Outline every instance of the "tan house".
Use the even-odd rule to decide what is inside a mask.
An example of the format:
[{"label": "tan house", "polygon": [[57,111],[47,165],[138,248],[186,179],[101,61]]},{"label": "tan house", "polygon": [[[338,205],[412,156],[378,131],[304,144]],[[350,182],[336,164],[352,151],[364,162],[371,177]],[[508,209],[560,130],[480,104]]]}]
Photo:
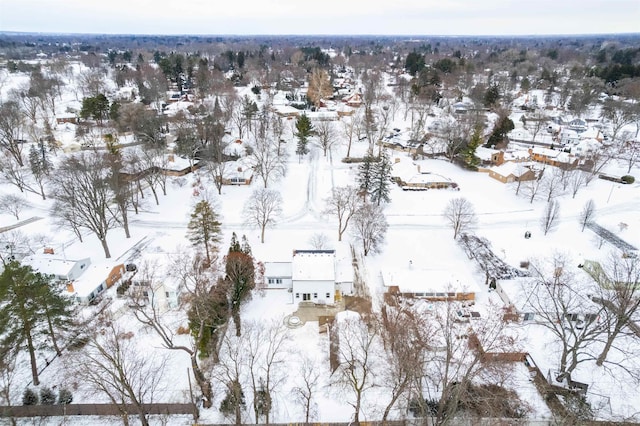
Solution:
[{"label": "tan house", "polygon": [[566,152],[553,150],[551,149],[539,147],[534,148],[529,150],[532,160],[538,162],[551,165],[557,167],[564,169],[570,169],[577,166],[579,159],[576,157]]},{"label": "tan house", "polygon": [[489,176],[503,183],[521,182],[526,181],[534,180],[536,176],[535,172],[523,163],[507,162],[503,164],[489,168]]}]

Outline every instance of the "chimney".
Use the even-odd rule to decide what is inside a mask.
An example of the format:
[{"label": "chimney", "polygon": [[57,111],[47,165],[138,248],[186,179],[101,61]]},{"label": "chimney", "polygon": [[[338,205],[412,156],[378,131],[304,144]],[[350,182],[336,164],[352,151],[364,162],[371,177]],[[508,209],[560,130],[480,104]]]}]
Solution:
[{"label": "chimney", "polygon": [[175,161],[174,156],[173,154],[169,154],[168,157],[168,162],[173,162]]},{"label": "chimney", "polygon": [[45,248],[44,249],[44,254],[48,254],[53,255],[54,253],[54,249],[49,247]]}]

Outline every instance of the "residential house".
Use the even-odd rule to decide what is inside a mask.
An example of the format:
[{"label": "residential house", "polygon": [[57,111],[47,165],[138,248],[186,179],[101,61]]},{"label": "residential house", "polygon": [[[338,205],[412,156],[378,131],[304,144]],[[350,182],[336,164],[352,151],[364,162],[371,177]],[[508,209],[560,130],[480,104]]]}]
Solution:
[{"label": "residential house", "polygon": [[292,289],[292,262],[265,262],[264,266],[265,268],[264,274],[265,284],[267,289]]},{"label": "residential house", "polygon": [[524,163],[507,162],[505,163],[488,169],[490,177],[504,183],[520,182],[533,180],[537,177],[534,171]]},{"label": "residential house", "polygon": [[391,177],[404,190],[450,189],[458,190],[458,185],[446,177],[426,171],[421,171],[420,165],[410,161],[404,161],[399,158],[395,158],[395,162],[392,166]]},{"label": "residential house", "polygon": [[569,153],[540,147],[536,147],[529,150],[532,160],[538,162],[558,167],[567,170],[576,167],[579,161],[577,157]]},{"label": "residential house", "polygon": [[357,108],[361,106],[363,102],[363,98],[361,93],[359,92],[355,92],[342,98],[342,102],[351,107]]},{"label": "residential house", "polygon": [[320,304],[334,304],[336,299],[336,279],[335,250],[294,250],[291,266],[292,272],[292,292],[294,302],[308,301]]},{"label": "residential house", "polygon": [[475,300],[475,286],[471,280],[464,282],[462,277],[457,275],[455,270],[440,268],[429,268],[414,266],[410,259],[408,268],[381,271],[382,283],[386,294],[390,296],[398,295],[411,298],[421,298],[433,301],[471,301]]},{"label": "residential house", "polygon": [[479,171],[488,171],[487,166],[501,165],[505,162],[505,158],[504,151],[494,149],[486,148],[481,146],[476,148],[475,155],[477,157],[480,159]]},{"label": "residential house", "polygon": [[125,268],[123,264],[114,262],[102,262],[104,263],[94,264],[89,267],[84,274],[78,278],[67,283],[67,290],[79,304],[89,304],[97,297],[106,290],[119,282],[125,273]]},{"label": "residential house", "polygon": [[56,116],[56,123],[59,124],[63,124],[67,123],[76,124],[79,122],[79,117],[75,114],[67,113],[63,113],[65,114],[60,114]]},{"label": "residential house", "polygon": [[59,281],[64,282],[70,282],[75,280],[83,274],[91,264],[90,258],[86,258],[75,260],[68,259],[63,256],[55,255],[53,249],[47,247],[42,254],[31,255],[23,258],[21,264],[30,266],[35,271],[43,274],[52,276]]},{"label": "residential house", "polygon": [[190,160],[182,158],[174,154],[167,154],[166,160],[165,164],[162,165],[161,170],[165,175],[170,176],[183,176],[192,172],[200,168],[201,166],[200,162],[194,160]]},{"label": "residential house", "polygon": [[254,170],[249,161],[245,158],[240,158],[239,160],[224,162],[224,166],[222,172],[222,185],[250,185],[253,178]]}]

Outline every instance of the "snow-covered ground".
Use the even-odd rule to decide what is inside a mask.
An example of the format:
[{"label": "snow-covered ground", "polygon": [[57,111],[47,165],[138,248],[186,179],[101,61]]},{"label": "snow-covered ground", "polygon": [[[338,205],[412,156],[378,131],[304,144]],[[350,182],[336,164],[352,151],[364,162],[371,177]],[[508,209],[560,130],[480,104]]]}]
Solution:
[{"label": "snow-covered ground", "polygon": [[[576,266],[584,259],[604,259],[613,248],[605,245],[600,248],[592,231],[581,232],[578,217],[586,201],[593,199],[597,206],[596,221],[636,247],[640,246],[640,183],[624,185],[596,179],[572,198],[568,193],[554,197],[560,204],[560,225],[545,236],[538,225],[547,201],[541,198],[530,203],[526,195],[516,196],[513,184],[503,184],[482,173],[466,171],[444,160],[417,160],[421,169],[446,177],[459,184],[460,190],[403,191],[394,185],[390,202],[385,209],[389,227],[381,253],[365,257],[365,277],[375,304],[380,304],[383,290],[380,278],[381,271],[413,267],[424,271],[425,281],[433,269],[454,271],[477,290],[479,302],[491,298],[484,284],[484,276],[453,239],[453,232],[441,213],[450,199],[464,197],[474,205],[478,218],[475,233],[490,240],[494,253],[516,268],[521,261],[545,258],[556,252],[565,253]],[[283,196],[283,216],[273,229],[267,229],[265,243],[261,245],[259,231],[245,226],[242,219],[243,205],[253,189],[260,187],[260,181],[255,179],[250,187],[224,186],[220,196],[203,176],[200,183],[220,211],[224,236],[222,246],[224,250],[233,232],[246,235],[256,258],[263,262],[290,260],[293,249],[311,248],[310,239],[315,233],[327,234],[330,249],[339,246],[336,219],[322,214],[325,199],[333,187],[356,183],[358,165],[341,163],[347,147],[341,144],[326,159],[316,147],[299,162],[295,153],[295,140],[290,132],[286,136],[290,159],[286,176],[270,186]],[[192,185],[196,178],[194,174],[172,179],[166,196],[160,196],[160,204],[156,206],[150,193],[140,214],[130,216],[131,239],[127,239],[121,229],[112,230],[107,237],[113,258],[129,260],[129,250],[143,239],[148,243],[144,252],[169,258],[180,256],[188,245],[186,227],[193,206],[200,198],[194,194]],[[276,398],[273,422],[300,421],[303,417],[290,392],[297,379],[297,367],[304,354],[310,354],[317,365],[322,384],[316,402],[317,422],[349,421],[353,410],[342,393],[329,384],[328,341],[315,322],[309,322],[291,332],[291,349],[287,366],[289,373]],[[578,369],[574,378],[591,384],[588,399],[599,407],[604,397],[608,406],[598,412],[603,418],[637,416],[637,386],[619,370],[606,370],[589,363]],[[20,232],[40,238],[43,247],[50,247],[70,259],[89,256],[97,261],[104,257],[99,241],[88,233],[81,244],[70,231],[57,228],[49,216],[50,200],[44,201],[34,194],[25,194],[31,207],[22,212],[21,220],[36,216],[43,218],[20,228]],[[141,352],[151,352],[168,357],[170,367],[164,370],[161,401],[187,402],[189,357],[182,352],[164,350],[155,335],[139,326],[121,300],[116,300],[110,308],[115,312],[122,327],[133,332]],[[242,309],[243,321],[280,320],[296,309],[287,291],[269,290],[252,298]],[[98,401],[62,365],[74,362],[71,357],[52,360],[41,376],[42,383],[49,386],[65,386],[74,389],[74,402]],[[528,336],[522,344],[544,373],[558,364],[558,356],[546,333],[534,326],[522,326]],[[533,407],[532,418],[543,419],[551,416],[524,371],[518,369],[508,386],[514,388]],[[379,420],[381,409],[373,395],[366,400],[361,420]],[[200,411],[202,423],[225,421],[215,409]],[[56,130],[56,139],[63,141],[72,140],[73,126],[61,125]],[[26,359],[22,359],[19,383],[26,385],[30,379]],[[363,155],[367,148],[365,142],[354,142],[351,156]],[[16,224],[15,217],[1,213],[0,227]],[[413,161],[405,153],[391,152],[392,160]],[[612,163],[607,171],[618,175],[625,166]],[[1,193],[18,193],[14,187],[2,183]],[[399,112],[393,126],[406,128]],[[3,93],[23,77],[19,75],[3,88]],[[21,389],[16,387],[14,402],[20,404]],[[187,324],[185,318],[175,318],[175,326]],[[171,424],[189,424],[189,419],[181,418]],[[636,166],[630,173],[640,179],[640,169]],[[72,424],[93,424],[88,420],[77,420]],[[115,287],[105,295],[115,299]],[[216,398],[218,405],[222,395],[219,385]],[[525,231],[533,233],[530,239],[523,238]],[[628,224],[624,230],[619,230],[619,223]]]}]

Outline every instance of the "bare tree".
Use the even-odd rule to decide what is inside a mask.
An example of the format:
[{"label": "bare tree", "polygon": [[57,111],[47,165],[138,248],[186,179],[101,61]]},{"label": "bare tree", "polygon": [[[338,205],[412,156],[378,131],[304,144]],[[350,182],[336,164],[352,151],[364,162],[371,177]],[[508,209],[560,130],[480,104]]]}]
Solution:
[{"label": "bare tree", "polygon": [[[626,139],[620,145],[619,151],[618,158],[622,160],[626,163],[627,167],[627,173],[630,173],[633,167],[640,162],[640,141],[632,140],[631,137],[624,137],[624,133],[622,138]],[[640,123],[640,117],[639,120]]]},{"label": "bare tree", "polygon": [[166,363],[166,359],[156,356],[149,352],[141,353],[135,345],[134,333],[121,330],[111,319],[104,319],[104,327],[91,337],[88,344],[72,364],[70,374],[86,383],[97,393],[102,393],[120,410],[124,423],[128,424],[129,411],[127,406],[131,404],[135,407],[139,420],[143,426],[150,425],[144,408],[147,403],[152,403],[159,390]]},{"label": "bare tree", "polygon": [[358,425],[364,396],[367,391],[375,386],[375,378],[377,371],[375,352],[376,348],[375,342],[379,334],[379,326],[374,319],[368,319],[369,323],[358,317],[349,316],[336,321],[334,325],[335,329],[333,332],[338,342],[338,357],[339,365],[332,377],[332,383],[344,389],[349,395],[346,402],[354,408],[353,424]]},{"label": "bare tree", "polygon": [[366,257],[370,253],[377,253],[381,250],[385,237],[388,226],[382,207],[371,203],[362,203],[353,215],[353,224],[351,233],[356,241],[362,245],[363,253]]},{"label": "bare tree", "polygon": [[264,243],[264,236],[266,227],[274,226],[282,211],[282,197],[278,191],[263,188],[255,190],[245,204],[244,209],[244,217],[245,223],[249,226],[258,227],[261,231],[261,242]]},{"label": "bare tree", "polygon": [[557,255],[545,261],[532,262],[534,285],[532,289],[529,281],[526,286],[527,298],[525,309],[531,309],[537,319],[537,323],[548,329],[552,334],[560,348],[560,357],[556,379],[560,382],[569,376],[579,364],[591,358],[591,348],[599,339],[604,331],[603,326],[597,319],[603,312],[604,308],[597,305],[576,290],[580,285],[587,276],[579,277],[572,273],[564,256]]},{"label": "bare tree", "polygon": [[465,198],[456,198],[449,201],[443,213],[446,220],[454,230],[454,239],[474,225],[477,219],[473,205]]},{"label": "bare tree", "polygon": [[282,384],[286,377],[286,370],[278,367],[285,363],[288,353],[288,345],[290,341],[290,335],[281,317],[267,322],[253,322],[245,326],[247,337],[247,354],[251,385],[253,393],[253,406],[256,424],[263,416],[266,425],[270,423],[275,393],[278,387]]},{"label": "bare tree", "polygon": [[[190,357],[192,370],[197,384],[202,394],[204,408],[211,408],[213,398],[213,391],[210,379],[205,373],[199,362],[199,343],[207,332],[211,332],[213,313],[220,305],[215,299],[216,294],[212,289],[214,271],[204,266],[203,260],[196,256],[187,258],[181,257],[174,259],[171,269],[173,278],[178,280],[186,292],[185,302],[190,304],[190,323],[193,339],[190,345],[179,344],[173,327],[167,323],[161,312],[161,308],[158,300],[161,289],[156,283],[158,270],[158,265],[152,264],[142,264],[139,273],[146,285],[145,289],[147,296],[142,293],[133,293],[130,298],[129,305],[132,309],[135,317],[139,322],[154,331],[161,340],[163,347],[170,350],[182,351]],[[217,346],[214,350],[214,361],[217,360]],[[214,346],[218,344],[214,341]]]},{"label": "bare tree", "polygon": [[243,425],[243,415],[246,408],[245,394],[243,388],[247,374],[247,343],[246,341],[248,337],[246,333],[241,336],[233,336],[228,332],[222,339],[222,347],[221,351],[220,362],[213,366],[212,375],[225,391],[225,396],[220,406],[220,410],[224,416],[233,419],[236,425]]},{"label": "bare tree", "polygon": [[346,158],[349,158],[352,145],[354,138],[357,140],[359,137],[359,133],[361,117],[359,113],[354,113],[350,118],[342,121],[343,125],[343,132],[347,142],[347,149]]},{"label": "bare tree", "polygon": [[559,218],[559,201],[555,200],[548,201],[540,221],[541,227],[545,235],[556,226]]},{"label": "bare tree", "polygon": [[594,201],[590,198],[585,204],[580,215],[580,223],[582,226],[582,231],[584,231],[585,227],[593,221],[596,211],[596,207]]},{"label": "bare tree", "polygon": [[386,367],[381,374],[383,386],[388,388],[387,394],[390,399],[383,412],[382,421],[386,422],[392,409],[402,397],[407,397],[412,385],[421,379],[425,373],[425,355],[430,338],[429,334],[430,326],[425,315],[414,305],[399,303],[392,303],[382,307],[382,324],[381,333],[385,350]]},{"label": "bare tree", "polygon": [[551,201],[551,199],[557,196],[560,192],[562,188],[562,178],[564,173],[562,169],[558,168],[553,168],[551,173],[547,173],[543,182],[544,189],[547,195],[547,202]]},{"label": "bare tree", "polygon": [[348,226],[349,222],[360,206],[358,192],[356,188],[352,186],[346,186],[333,188],[330,196],[325,200],[326,206],[322,213],[337,217],[338,221],[338,241],[342,241],[342,237]]},{"label": "bare tree", "polygon": [[57,172],[51,176],[52,193],[55,200],[52,214],[65,222],[67,218],[66,212],[76,218],[73,223],[66,222],[73,227],[86,228],[95,234],[101,242],[106,258],[112,257],[106,240],[108,231],[116,227],[121,219],[113,207],[112,202],[114,196],[113,191],[109,183],[109,169],[106,163],[99,154],[82,153],[67,158],[63,160]]},{"label": "bare tree", "polygon": [[586,185],[587,177],[587,173],[580,170],[575,169],[570,172],[569,179],[569,189],[574,199],[581,187]]},{"label": "bare tree", "polygon": [[278,142],[268,138],[257,138],[254,144],[251,156],[254,162],[254,170],[257,175],[261,177],[265,188],[267,188],[269,181],[276,181],[284,176],[286,172],[286,157],[285,153],[279,153],[279,147]]},{"label": "bare tree", "polygon": [[24,115],[18,103],[13,101],[0,103],[0,148],[10,154],[20,166],[24,165],[22,154],[22,150],[24,141]]},{"label": "bare tree", "polygon": [[[12,387],[13,387],[16,375],[16,360],[19,352],[18,347],[11,345],[3,345],[0,349],[0,397],[4,403],[3,405],[10,407],[12,404]],[[12,426],[17,424],[16,420],[11,416],[9,420]]]},{"label": "bare tree", "polygon": [[17,195],[13,194],[5,194],[0,196],[0,212],[12,214],[16,219],[16,220],[20,220],[19,216],[20,212],[26,208],[30,207],[30,203],[21,197]]},{"label": "bare tree", "polygon": [[[622,353],[625,360],[631,357],[624,345],[613,345],[619,336],[626,335],[636,337],[632,328],[634,326],[633,319],[639,311],[640,305],[640,289],[638,285],[640,281],[640,261],[636,258],[627,256],[622,258],[615,253],[611,253],[605,265],[593,264],[589,272],[601,289],[594,301],[601,303],[607,313],[602,318],[607,327],[604,341],[605,345],[596,359],[596,366],[602,366],[607,360],[609,353],[612,349]],[[628,366],[625,370],[629,371]]]},{"label": "bare tree", "polygon": [[329,120],[322,120],[314,126],[315,130],[316,138],[318,146],[323,150],[323,156],[326,157],[327,156],[327,152],[331,152],[332,148],[337,142],[336,135],[335,126],[333,122]]},{"label": "bare tree", "polygon": [[544,170],[542,170],[536,178],[525,182],[525,192],[529,199],[530,203],[532,203],[536,197],[542,185],[544,174]]},{"label": "bare tree", "polygon": [[319,390],[321,373],[313,359],[307,354],[300,353],[300,362],[296,377],[296,384],[292,389],[293,398],[303,409],[305,424],[307,424],[317,416],[317,404],[313,403]]},{"label": "bare tree", "polygon": [[312,247],[317,250],[322,250],[327,248],[328,247],[329,239],[325,233],[321,233],[317,232],[319,233],[315,233],[309,238],[308,242],[311,246]]}]

